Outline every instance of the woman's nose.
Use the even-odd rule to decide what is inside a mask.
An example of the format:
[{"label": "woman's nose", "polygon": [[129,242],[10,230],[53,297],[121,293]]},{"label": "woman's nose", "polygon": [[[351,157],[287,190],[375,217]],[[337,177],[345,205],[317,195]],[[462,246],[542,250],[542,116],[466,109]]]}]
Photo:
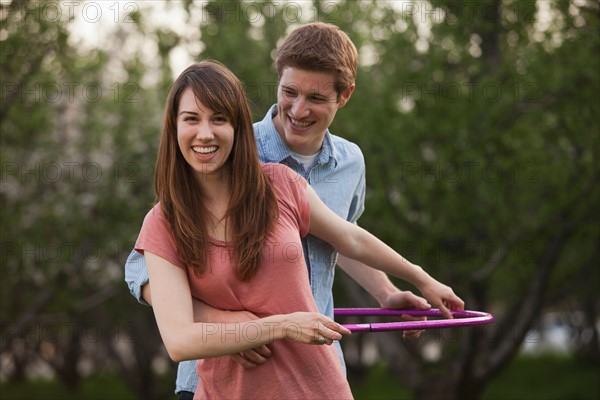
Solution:
[{"label": "woman's nose", "polygon": [[213,139],[214,135],[210,126],[208,123],[203,123],[198,126],[198,129],[196,134],[196,138],[203,141],[209,141]]}]

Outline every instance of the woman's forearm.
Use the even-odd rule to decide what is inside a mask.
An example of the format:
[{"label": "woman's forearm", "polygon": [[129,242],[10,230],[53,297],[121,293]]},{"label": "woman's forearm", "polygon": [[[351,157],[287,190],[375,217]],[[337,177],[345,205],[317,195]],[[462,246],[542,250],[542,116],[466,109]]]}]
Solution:
[{"label": "woman's forearm", "polygon": [[160,330],[167,350],[172,360],[177,362],[189,360],[210,358],[234,354],[279,340],[284,338],[284,324],[282,316],[274,316],[253,321],[243,322],[195,323],[176,328],[172,327]]},{"label": "woman's forearm", "polygon": [[159,323],[160,332],[170,357],[175,361],[209,358],[235,354],[240,352],[271,343],[276,340],[289,339],[300,343],[316,345],[330,344],[351,332],[337,323],[317,312],[294,312],[296,313],[276,315],[247,322],[219,323],[197,323],[178,325],[169,324],[165,325]]}]

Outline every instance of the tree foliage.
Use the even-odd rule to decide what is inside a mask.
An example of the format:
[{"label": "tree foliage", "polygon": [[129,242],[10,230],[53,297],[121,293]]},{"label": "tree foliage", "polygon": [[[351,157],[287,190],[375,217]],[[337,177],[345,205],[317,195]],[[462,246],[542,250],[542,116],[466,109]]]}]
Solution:
[{"label": "tree foliage", "polygon": [[[494,311],[497,322],[487,329],[471,329],[440,339],[444,352],[433,370],[420,352],[408,351],[395,338],[380,336],[378,340],[398,378],[423,398],[475,398],[500,369],[505,368],[544,309],[590,310],[589,321],[598,318],[598,271],[594,264],[598,254],[597,204],[600,199],[598,187],[598,99],[598,4],[577,5],[550,1],[544,15],[538,2],[455,2],[432,2],[428,13],[388,8],[365,41],[377,58],[374,64],[364,69],[346,115],[361,115],[359,125],[350,118],[338,118],[339,130],[356,141],[366,153],[369,195],[362,224],[381,235],[389,243],[451,285],[466,299],[468,308]],[[598,360],[597,335],[588,344]],[[424,16],[431,26],[427,33],[420,28]],[[547,27],[541,26],[544,18],[552,20]]]},{"label": "tree foliage", "polygon": [[[2,106],[0,111],[2,172],[1,208],[2,228],[2,267],[1,293],[2,353],[11,367],[2,370],[11,379],[24,380],[31,369],[41,365],[51,370],[67,387],[76,388],[87,373],[96,373],[105,365],[120,372],[143,398],[155,397],[158,389],[151,384],[156,374],[152,367],[153,359],[164,357],[151,313],[139,307],[127,292],[123,282],[124,259],[131,249],[144,214],[153,201],[152,175],[162,100],[155,87],[145,88],[142,83],[147,70],[137,54],[125,60],[113,49],[78,50],[69,38],[67,13],[51,14],[48,3],[34,2],[2,3]],[[114,36],[133,34],[122,28]]]}]

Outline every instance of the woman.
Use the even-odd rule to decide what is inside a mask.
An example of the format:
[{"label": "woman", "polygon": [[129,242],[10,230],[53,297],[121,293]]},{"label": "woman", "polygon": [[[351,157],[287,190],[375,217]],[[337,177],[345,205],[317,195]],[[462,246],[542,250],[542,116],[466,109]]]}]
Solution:
[{"label": "woman", "polygon": [[[372,235],[338,217],[325,206],[302,178],[286,167],[278,164],[260,165],[255,146],[249,110],[241,82],[228,70],[217,62],[207,61],[189,67],[175,80],[167,100],[155,177],[158,204],[147,214],[135,249],[144,253],[150,277],[154,312],[163,340],[172,360],[205,359],[196,365],[201,381],[195,396],[202,398],[352,398],[351,393],[333,346],[323,346],[351,332],[318,313],[312,297],[299,238],[310,233],[330,243],[342,253],[414,284],[431,302],[449,314],[446,308],[461,309],[464,303],[446,286],[433,279],[420,268],[408,262]],[[194,323],[192,296],[218,309],[251,312],[260,318],[250,322],[214,323]],[[273,348],[270,361],[254,369],[244,369],[227,356],[266,344]]]}]

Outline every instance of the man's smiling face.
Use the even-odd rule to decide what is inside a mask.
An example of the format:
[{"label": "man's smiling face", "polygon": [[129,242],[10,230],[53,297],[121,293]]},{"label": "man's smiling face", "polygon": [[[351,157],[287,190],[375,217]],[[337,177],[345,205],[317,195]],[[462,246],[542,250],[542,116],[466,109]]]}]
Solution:
[{"label": "man's smiling face", "polygon": [[278,113],[274,120],[276,129],[289,148],[294,152],[304,155],[316,154],[320,150],[327,129],[332,122],[338,110],[346,104],[354,88],[354,85],[339,96],[335,89],[335,77],[333,73],[309,71],[290,67],[286,67],[280,77],[277,95],[278,103]]}]

